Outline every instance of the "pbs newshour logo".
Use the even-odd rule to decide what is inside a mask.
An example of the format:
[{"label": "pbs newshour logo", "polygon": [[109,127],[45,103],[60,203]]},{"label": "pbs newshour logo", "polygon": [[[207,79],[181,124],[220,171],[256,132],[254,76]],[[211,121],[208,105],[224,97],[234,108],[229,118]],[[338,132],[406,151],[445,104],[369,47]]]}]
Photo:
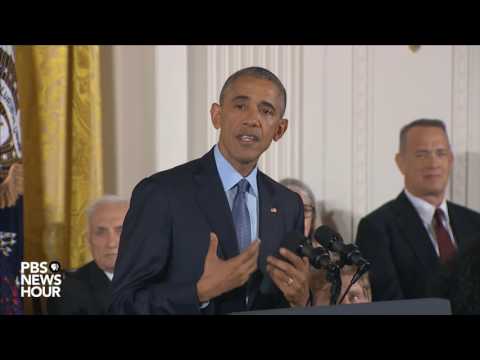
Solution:
[{"label": "pbs newshour logo", "polygon": [[49,263],[45,261],[41,262],[27,262],[23,261],[21,264],[21,272],[20,283],[21,297],[60,297],[60,287],[62,283],[63,276],[61,270],[61,264],[57,261],[53,261]]}]

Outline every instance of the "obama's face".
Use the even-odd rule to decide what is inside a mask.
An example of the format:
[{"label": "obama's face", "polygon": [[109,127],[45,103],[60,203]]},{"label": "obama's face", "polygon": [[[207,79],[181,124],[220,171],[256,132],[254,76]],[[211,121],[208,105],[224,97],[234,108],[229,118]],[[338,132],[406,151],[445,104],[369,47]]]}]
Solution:
[{"label": "obama's face", "polygon": [[215,128],[220,130],[219,148],[225,158],[241,173],[241,169],[253,169],[262,153],[270,146],[272,140],[277,141],[282,137],[288,126],[288,120],[283,118],[283,99],[277,86],[271,81],[246,75],[235,80],[225,92],[222,105],[213,104],[211,110],[212,121]]}]

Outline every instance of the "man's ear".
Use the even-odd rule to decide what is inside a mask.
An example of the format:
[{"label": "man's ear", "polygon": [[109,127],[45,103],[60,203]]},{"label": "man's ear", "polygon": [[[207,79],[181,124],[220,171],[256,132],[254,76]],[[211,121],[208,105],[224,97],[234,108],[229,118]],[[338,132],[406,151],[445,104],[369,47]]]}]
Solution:
[{"label": "man's ear", "polygon": [[220,129],[221,125],[221,107],[219,104],[215,103],[214,102],[211,106],[210,112],[211,118],[212,123],[215,129]]},{"label": "man's ear", "polygon": [[280,119],[280,120],[274,135],[273,138],[274,141],[277,141],[283,136],[286,131],[288,127],[288,120],[284,118]]},{"label": "man's ear", "polygon": [[405,175],[405,161],[403,156],[401,153],[397,153],[395,157],[395,161],[397,165],[398,168],[403,175]]}]

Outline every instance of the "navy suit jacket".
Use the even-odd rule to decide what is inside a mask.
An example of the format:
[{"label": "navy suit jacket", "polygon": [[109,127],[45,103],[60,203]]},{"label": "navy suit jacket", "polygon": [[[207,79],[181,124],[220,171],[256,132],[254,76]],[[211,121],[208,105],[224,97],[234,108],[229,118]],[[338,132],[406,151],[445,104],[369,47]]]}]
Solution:
[{"label": "navy suit jacket", "polygon": [[[447,270],[440,265],[438,257],[428,234],[418,213],[403,191],[397,198],[385,204],[362,219],[359,224],[357,233],[356,242],[362,253],[372,264],[371,271],[372,293],[374,301],[417,298],[427,297],[437,281],[440,274]],[[474,211],[447,201],[450,224],[459,250],[472,240],[480,231],[480,214]]]},{"label": "navy suit jacket", "polygon": [[[282,242],[286,233],[295,230],[303,233],[304,223],[303,205],[300,197],[259,171],[257,177],[259,197],[259,237],[261,241],[259,259],[259,269],[251,277],[246,285],[223,294],[212,300],[205,310],[201,311],[196,289],[196,285],[203,272],[204,262],[210,243],[210,232],[216,233],[219,240],[217,255],[225,260],[239,255],[239,251],[230,208],[215,163],[212,149],[203,157],[144,179],[134,189],[129,210],[124,222],[112,286],[113,296],[110,312],[120,314],[197,314],[204,313],[215,314],[266,308],[288,307],[287,301],[275,286],[273,293],[264,294],[258,290],[266,272],[266,256],[275,254]],[[248,291],[249,303],[244,303]]]}]

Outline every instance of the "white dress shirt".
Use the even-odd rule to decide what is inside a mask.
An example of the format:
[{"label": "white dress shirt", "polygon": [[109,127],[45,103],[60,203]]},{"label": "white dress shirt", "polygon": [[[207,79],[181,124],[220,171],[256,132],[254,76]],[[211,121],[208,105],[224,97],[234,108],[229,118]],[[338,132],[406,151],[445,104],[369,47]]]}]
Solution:
[{"label": "white dress shirt", "polygon": [[[405,189],[405,193],[407,197],[410,201],[416,210],[421,219],[424,226],[425,227],[430,238],[433,246],[438,256],[439,256],[439,250],[435,232],[434,227],[434,216],[436,207],[426,201],[425,200],[415,196]],[[445,197],[439,207],[443,212],[442,223],[445,228],[448,232],[455,248],[456,248],[456,244],[451,227],[449,217],[447,204]]]},{"label": "white dress shirt", "polygon": [[110,272],[104,271],[105,275],[109,278],[110,281],[112,281],[114,274]]}]

